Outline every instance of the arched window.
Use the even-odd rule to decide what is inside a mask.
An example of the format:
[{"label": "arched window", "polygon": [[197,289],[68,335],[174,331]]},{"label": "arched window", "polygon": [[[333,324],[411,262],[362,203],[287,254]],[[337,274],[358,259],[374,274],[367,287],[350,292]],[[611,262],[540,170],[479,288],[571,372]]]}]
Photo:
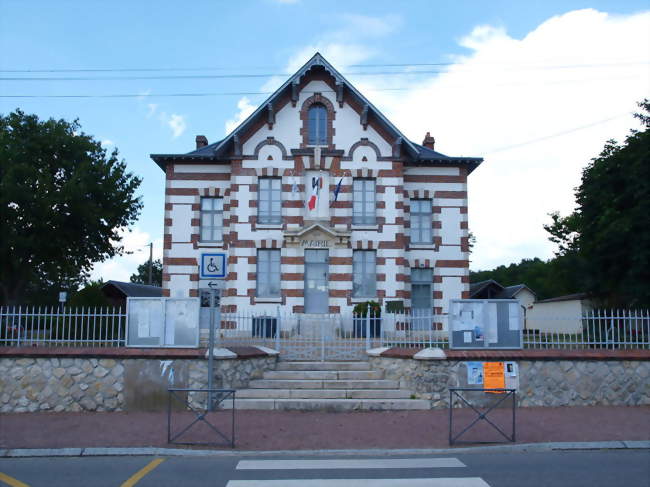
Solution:
[{"label": "arched window", "polygon": [[308,145],[327,145],[327,110],[325,106],[319,103],[315,103],[310,106],[308,110]]}]

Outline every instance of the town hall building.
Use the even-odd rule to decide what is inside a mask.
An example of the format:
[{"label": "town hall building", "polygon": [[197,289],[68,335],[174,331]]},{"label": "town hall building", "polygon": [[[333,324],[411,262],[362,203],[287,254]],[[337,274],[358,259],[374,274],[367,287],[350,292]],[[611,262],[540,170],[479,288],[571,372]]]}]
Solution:
[{"label": "town hall building", "polygon": [[253,310],[275,314],[279,306],[282,312],[308,315],[350,313],[357,302],[376,301],[383,306],[396,301],[404,310],[425,310],[437,314],[446,313],[450,299],[469,298],[467,176],[483,162],[481,158],[447,156],[435,151],[433,138],[427,133],[421,145],[408,139],[320,55],[316,54],[228,136],[212,144],[203,136],[196,136],[196,149],[186,154],[154,154],[150,156],[166,174],[164,234],[163,295],[173,297],[199,297],[212,282],[201,278],[201,254],[225,255],[224,278],[217,281],[222,312]]}]

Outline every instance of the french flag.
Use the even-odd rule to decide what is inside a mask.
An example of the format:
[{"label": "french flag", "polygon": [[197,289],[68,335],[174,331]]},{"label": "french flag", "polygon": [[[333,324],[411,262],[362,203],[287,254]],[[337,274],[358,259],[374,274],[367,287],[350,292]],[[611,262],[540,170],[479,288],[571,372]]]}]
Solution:
[{"label": "french flag", "polygon": [[311,189],[312,189],[311,195],[308,201],[308,207],[311,212],[316,208],[318,201],[319,194],[323,184],[322,177],[312,177]]}]

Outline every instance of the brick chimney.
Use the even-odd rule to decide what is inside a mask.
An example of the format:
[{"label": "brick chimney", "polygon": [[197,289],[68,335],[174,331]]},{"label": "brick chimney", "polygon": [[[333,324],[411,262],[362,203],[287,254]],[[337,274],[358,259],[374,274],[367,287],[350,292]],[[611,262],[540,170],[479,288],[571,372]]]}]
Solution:
[{"label": "brick chimney", "polygon": [[208,141],[206,137],[203,135],[197,135],[196,138],[196,149],[199,149],[208,145]]},{"label": "brick chimney", "polygon": [[425,137],[422,143],[423,146],[428,148],[432,150],[434,150],[435,139],[430,134],[430,132],[427,132]]}]

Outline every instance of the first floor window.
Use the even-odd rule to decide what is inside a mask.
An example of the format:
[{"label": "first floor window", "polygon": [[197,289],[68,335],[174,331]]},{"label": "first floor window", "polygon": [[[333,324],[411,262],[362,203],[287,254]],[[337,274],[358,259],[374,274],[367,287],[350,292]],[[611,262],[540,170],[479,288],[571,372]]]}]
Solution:
[{"label": "first floor window", "polygon": [[257,257],[257,297],[280,297],[280,250],[258,250]]},{"label": "first floor window", "polygon": [[202,242],[221,242],[223,239],[223,198],[214,198],[206,197],[201,199],[200,237]]},{"label": "first floor window", "polygon": [[258,206],[258,223],[263,224],[281,224],[281,178],[259,178]]},{"label": "first floor window", "polygon": [[375,184],[375,179],[353,179],[353,224],[358,225],[376,225],[376,220]]},{"label": "first floor window", "polygon": [[410,201],[410,231],[411,243],[416,244],[430,244],[433,242],[432,237],[432,201],[429,199],[414,200],[416,199]]},{"label": "first floor window", "polygon": [[353,297],[376,297],[376,251],[353,251]]}]

